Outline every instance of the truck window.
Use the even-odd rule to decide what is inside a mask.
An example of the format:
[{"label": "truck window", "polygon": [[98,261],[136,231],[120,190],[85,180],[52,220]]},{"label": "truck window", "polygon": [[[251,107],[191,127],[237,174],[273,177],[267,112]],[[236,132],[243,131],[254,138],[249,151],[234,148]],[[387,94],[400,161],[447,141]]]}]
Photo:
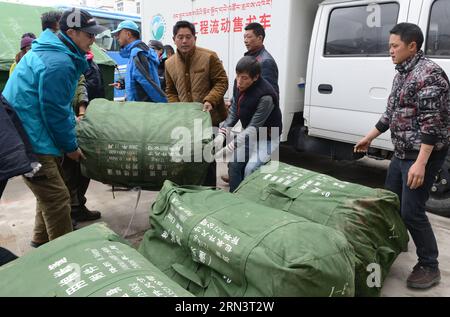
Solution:
[{"label": "truck window", "polygon": [[397,23],[399,11],[399,3],[384,3],[382,4],[377,4],[339,8],[334,9],[330,15],[324,52],[324,57],[343,56],[389,56],[389,32]]},{"label": "truck window", "polygon": [[438,0],[433,3],[431,8],[429,24],[427,32],[427,37],[426,46],[425,50],[426,54],[432,57],[450,57],[450,22],[449,18],[450,14],[450,1],[446,0]]}]

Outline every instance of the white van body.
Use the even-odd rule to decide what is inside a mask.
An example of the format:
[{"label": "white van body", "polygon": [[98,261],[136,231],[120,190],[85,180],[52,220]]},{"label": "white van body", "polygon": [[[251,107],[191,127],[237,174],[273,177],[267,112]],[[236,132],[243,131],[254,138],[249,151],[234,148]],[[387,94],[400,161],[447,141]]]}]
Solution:
[{"label": "white van body", "polygon": [[[380,12],[380,8],[387,5],[398,8],[397,17],[394,24],[401,22],[409,22],[417,24],[422,28],[425,36],[424,51],[450,75],[450,50],[434,49],[427,46],[429,31],[430,15],[433,4],[438,2],[448,11],[438,14],[443,16],[450,13],[450,1],[420,0],[381,0],[377,1],[369,0],[358,1],[324,1],[319,7],[313,32],[308,64],[307,86],[304,113],[305,124],[308,128],[309,136],[339,141],[354,144],[370,130],[375,125],[386,108],[387,100],[390,93],[395,72],[395,66],[389,56],[373,56],[376,54],[347,55],[331,54],[327,56],[326,50],[327,36],[331,35],[328,29],[333,12],[341,11],[344,19],[345,11],[357,7],[364,6],[367,17],[365,26],[361,26],[360,21],[353,21],[355,35],[361,28],[370,31],[370,24],[376,24],[375,19],[377,15],[382,19],[387,15]],[[385,133],[373,142],[372,147],[389,150],[393,149],[389,133]],[[445,30],[439,30],[442,21],[431,21],[431,26],[439,38],[450,33],[450,24],[444,25]],[[324,84],[333,86],[333,92],[329,94],[320,93],[318,87]],[[376,29],[387,36],[391,27],[390,22],[382,25]],[[440,42],[440,46],[450,47],[450,43],[445,43]],[[341,32],[346,32],[348,28],[344,28]],[[346,39],[352,39],[350,33]],[[435,10],[433,16],[437,15]]]},{"label": "white van body", "polygon": [[[282,138],[287,141],[287,133],[291,124],[294,113],[302,111],[304,103],[304,88],[299,88],[299,84],[303,87],[305,82],[310,40],[316,12],[319,4],[323,0],[230,0],[167,0],[163,1],[142,1],[143,40],[147,42],[152,39],[157,39],[176,48],[173,42],[173,25],[180,20],[187,20],[196,24],[197,36],[197,45],[215,51],[223,62],[229,78],[229,86],[228,97],[230,97],[235,77],[235,66],[246,51],[244,43],[244,28],[249,21],[265,24],[267,33],[265,43],[266,48],[276,60],[279,70],[280,102],[283,118],[283,123],[286,128]],[[226,30],[226,21],[230,21],[230,31]],[[218,20],[219,31],[213,28]],[[242,19],[242,28],[237,22]],[[206,21],[208,26],[208,32],[206,32]]]}]

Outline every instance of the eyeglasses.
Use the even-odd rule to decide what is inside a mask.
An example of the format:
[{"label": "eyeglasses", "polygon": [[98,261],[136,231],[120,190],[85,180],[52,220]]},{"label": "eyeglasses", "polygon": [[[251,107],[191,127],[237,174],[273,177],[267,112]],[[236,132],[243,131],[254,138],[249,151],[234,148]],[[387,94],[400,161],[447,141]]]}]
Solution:
[{"label": "eyeglasses", "polygon": [[91,39],[95,39],[96,35],[94,34],[82,31],[85,35],[86,34],[87,37]]}]

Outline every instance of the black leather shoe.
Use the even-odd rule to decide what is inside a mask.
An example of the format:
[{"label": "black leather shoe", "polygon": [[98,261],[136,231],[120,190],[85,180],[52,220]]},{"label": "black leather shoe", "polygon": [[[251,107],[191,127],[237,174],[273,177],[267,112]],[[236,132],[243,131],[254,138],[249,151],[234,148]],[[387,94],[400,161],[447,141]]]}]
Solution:
[{"label": "black leather shoe", "polygon": [[93,211],[89,210],[86,206],[82,206],[77,208],[72,208],[71,217],[76,221],[81,222],[97,220],[97,219],[101,218],[101,213],[98,211]]},{"label": "black leather shoe", "polygon": [[71,220],[72,222],[72,227],[73,231],[77,230],[78,228],[77,229],[78,223],[75,219],[72,218]]},{"label": "black leather shoe", "polygon": [[30,244],[31,247],[34,248],[38,248],[43,245],[49,242],[40,243],[36,243],[38,242],[31,241]]}]

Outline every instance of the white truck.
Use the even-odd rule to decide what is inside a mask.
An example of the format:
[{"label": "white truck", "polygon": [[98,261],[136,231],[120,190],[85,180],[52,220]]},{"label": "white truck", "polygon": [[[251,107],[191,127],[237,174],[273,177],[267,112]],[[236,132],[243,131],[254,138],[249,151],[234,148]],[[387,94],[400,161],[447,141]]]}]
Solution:
[{"label": "white truck", "polygon": [[[244,27],[251,22],[260,22],[266,29],[265,47],[274,56],[279,68],[280,104],[282,109],[284,132],[281,140],[300,150],[330,156],[335,159],[356,159],[353,153],[353,147],[376,123],[385,109],[395,71],[388,50],[389,30],[400,21],[418,24],[425,34],[424,52],[450,73],[450,0],[325,0],[167,0],[162,1],[142,1],[143,36],[145,41],[155,39],[173,45],[172,27],[178,20],[187,20],[194,23],[198,32],[197,45],[214,50],[222,60],[229,77],[231,88],[235,77],[235,66],[246,50],[243,41]],[[450,216],[450,188],[449,165],[444,167],[433,188],[433,194],[427,206],[435,213]],[[389,133],[385,133],[373,142],[369,155],[379,158],[390,158],[393,149]]]}]

